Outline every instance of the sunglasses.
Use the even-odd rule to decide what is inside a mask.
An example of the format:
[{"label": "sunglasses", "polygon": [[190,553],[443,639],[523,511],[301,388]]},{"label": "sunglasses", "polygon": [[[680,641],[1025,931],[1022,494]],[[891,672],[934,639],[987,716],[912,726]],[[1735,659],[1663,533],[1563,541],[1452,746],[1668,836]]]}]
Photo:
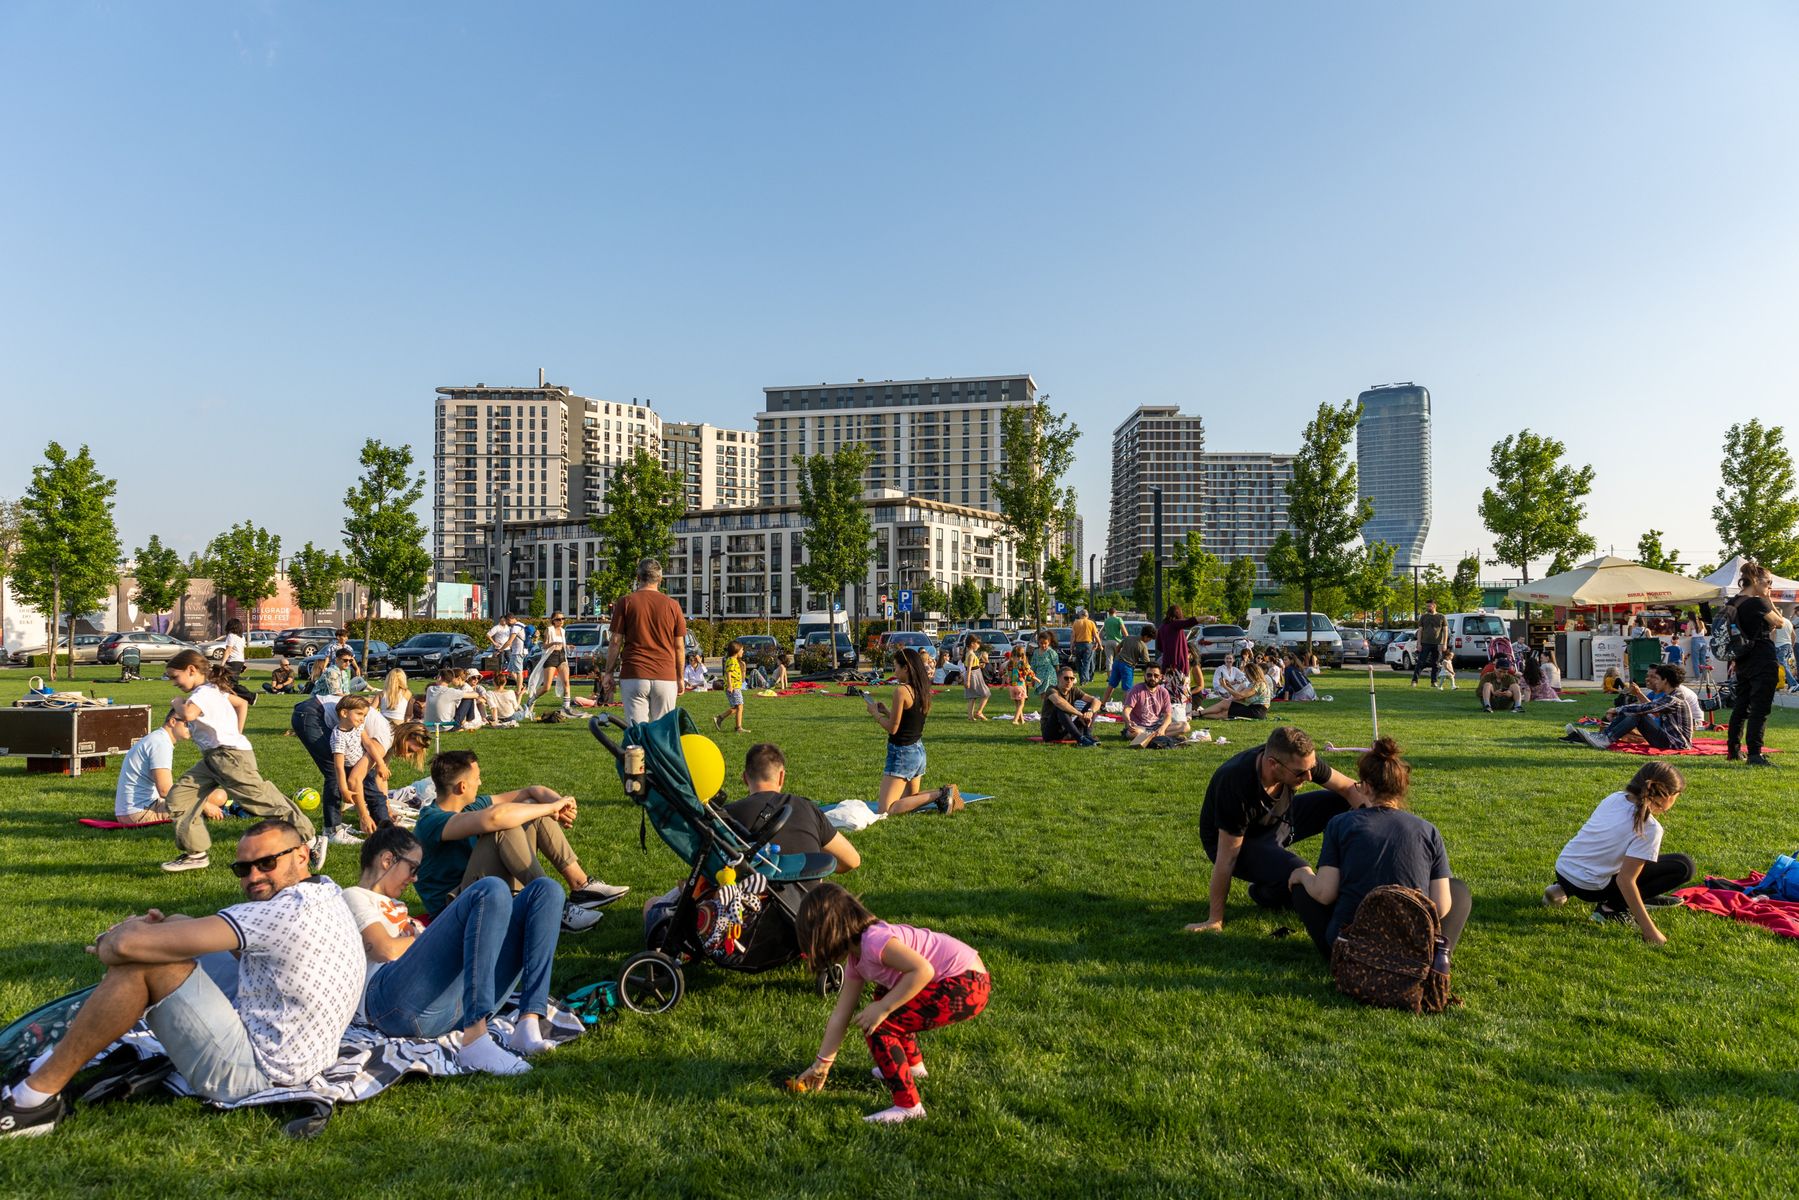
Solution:
[{"label": "sunglasses", "polygon": [[246,878],[254,871],[267,874],[273,871],[283,857],[295,851],[308,848],[303,844],[299,844],[276,853],[251,860],[240,860],[230,863],[230,869],[239,879]]},{"label": "sunglasses", "polygon": [[422,866],[422,858],[417,859],[402,857],[395,860],[394,867],[405,867],[408,878],[413,878],[417,876]]}]

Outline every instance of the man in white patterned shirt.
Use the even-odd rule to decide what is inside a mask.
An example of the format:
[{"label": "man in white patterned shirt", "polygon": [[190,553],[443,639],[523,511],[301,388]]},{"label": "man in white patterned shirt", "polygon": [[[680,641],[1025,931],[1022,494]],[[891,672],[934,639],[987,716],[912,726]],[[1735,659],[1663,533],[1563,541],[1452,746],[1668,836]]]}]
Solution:
[{"label": "man in white patterned shirt", "polygon": [[233,865],[247,901],[201,919],[150,911],[103,930],[89,948],[108,969],[45,1064],[0,1097],[0,1137],[48,1133],[69,1111],[61,1093],[78,1071],[142,1018],[188,1084],[202,1097],[229,1105],[272,1088],[305,1084],[337,1060],[341,1039],[361,1000],[365,971],[360,937],[335,881],[310,875],[307,843],[291,823],[275,819],[260,821],[242,836]]}]

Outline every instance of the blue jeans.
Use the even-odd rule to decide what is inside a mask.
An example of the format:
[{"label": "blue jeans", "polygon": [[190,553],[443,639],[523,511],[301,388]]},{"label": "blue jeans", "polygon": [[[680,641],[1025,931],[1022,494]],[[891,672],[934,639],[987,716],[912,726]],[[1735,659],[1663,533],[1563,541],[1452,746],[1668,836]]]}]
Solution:
[{"label": "blue jeans", "polygon": [[[322,777],[321,798],[322,802],[320,828],[327,833],[342,821],[343,797],[338,790],[330,738],[333,725],[326,718],[323,706],[316,698],[310,698],[295,705],[290,722],[291,728],[319,769]],[[364,799],[374,820],[383,826],[392,822],[384,793],[376,786],[371,771],[364,784]]]},{"label": "blue jeans", "polygon": [[1074,644],[1073,651],[1079,679],[1083,683],[1090,681],[1093,675],[1094,651],[1093,642],[1080,642]]},{"label": "blue jeans", "polygon": [[1626,713],[1615,716],[1604,731],[1607,739],[1614,740],[1634,730],[1639,733],[1650,746],[1657,749],[1673,749],[1672,739],[1655,716],[1646,714]]},{"label": "blue jeans", "polygon": [[1799,691],[1799,682],[1795,678],[1796,672],[1795,668],[1794,649],[1791,644],[1775,646],[1777,660],[1785,674],[1785,683],[1788,691]]},{"label": "blue jeans", "polygon": [[514,898],[503,880],[489,876],[469,884],[432,922],[401,957],[383,966],[368,982],[363,1005],[367,1022],[388,1036],[436,1038],[497,1013],[516,978],[520,985],[520,1013],[545,1015],[564,901],[561,886],[546,876],[531,881]]}]

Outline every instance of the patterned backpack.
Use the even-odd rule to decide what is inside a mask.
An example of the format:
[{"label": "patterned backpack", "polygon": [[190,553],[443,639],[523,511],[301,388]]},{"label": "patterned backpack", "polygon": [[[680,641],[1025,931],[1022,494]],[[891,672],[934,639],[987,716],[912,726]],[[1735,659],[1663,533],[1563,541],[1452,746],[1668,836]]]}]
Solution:
[{"label": "patterned backpack", "polygon": [[1331,952],[1331,972],[1339,990],[1367,1005],[1402,1009],[1416,1013],[1439,1013],[1452,1002],[1446,945],[1441,936],[1439,919],[1434,905],[1418,890],[1396,885],[1382,885],[1364,897],[1351,923],[1343,928]]}]

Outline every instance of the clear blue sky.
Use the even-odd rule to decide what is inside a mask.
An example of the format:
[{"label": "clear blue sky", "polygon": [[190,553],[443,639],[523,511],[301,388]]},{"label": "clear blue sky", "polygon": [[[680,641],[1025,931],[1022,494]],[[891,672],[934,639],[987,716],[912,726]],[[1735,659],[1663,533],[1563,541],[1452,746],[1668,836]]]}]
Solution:
[{"label": "clear blue sky", "polygon": [[14,4],[0,8],[0,495],[17,495],[46,440],[88,444],[120,485],[119,521],[128,550],[156,532],[185,551],[247,517],[298,543],[334,539],[362,437],[411,442],[429,467],[433,387],[549,378],[602,398],[649,397],[666,416],[749,426],[765,384],[1029,371],[1084,432],[1075,480],[1095,551],[1108,509],[1110,431],[1138,403],[1173,403],[1205,415],[1213,449],[1291,449],[1312,409],[1378,382],[1415,379],[1432,389],[1437,417],[1434,557],[1488,545],[1475,510],[1491,442],[1522,426],[1557,435],[1599,472],[1588,531],[1623,550],[1654,525],[1694,563],[1716,553],[1709,512],[1724,424],[1754,415],[1785,422],[1795,404],[1794,284],[1799,268],[1799,8],[1787,4],[687,5]]}]

